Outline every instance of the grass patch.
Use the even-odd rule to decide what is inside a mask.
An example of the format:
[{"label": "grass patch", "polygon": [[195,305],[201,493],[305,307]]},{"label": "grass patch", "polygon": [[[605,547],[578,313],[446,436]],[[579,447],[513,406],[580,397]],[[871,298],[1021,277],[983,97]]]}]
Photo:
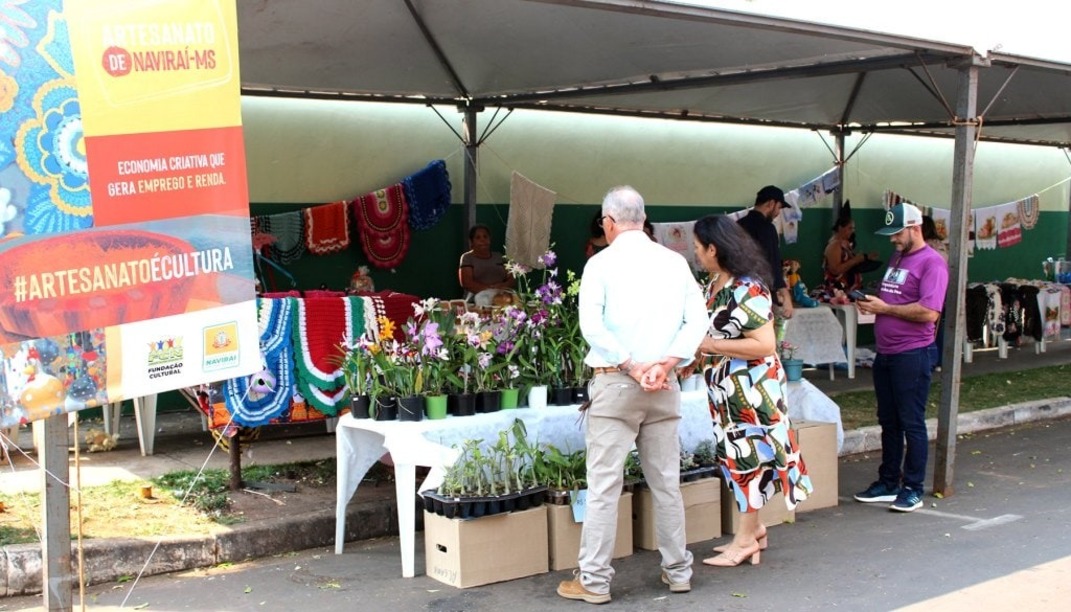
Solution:
[{"label": "grass patch", "polygon": [[[167,535],[205,535],[223,530],[223,526],[239,522],[242,518],[228,513],[230,507],[229,472],[221,469],[205,470],[198,479],[194,470],[168,473],[148,481],[116,481],[103,485],[83,488],[81,494],[82,535],[87,538],[152,537]],[[0,545],[38,542],[42,519],[41,496],[38,492],[19,494],[0,494],[4,509],[0,516]],[[288,481],[311,487],[324,486],[335,481],[335,461],[331,459],[275,465],[246,467],[242,471],[243,481],[273,482]],[[76,493],[71,491],[71,528],[77,525],[78,513]],[[141,487],[147,484],[153,485],[153,499],[141,499]]]},{"label": "grass patch", "polygon": [[[958,413],[964,413],[1017,403],[1071,395],[1071,365],[1066,364],[1018,371],[976,375],[961,379]],[[865,426],[877,425],[875,392],[869,390],[835,394],[830,397],[840,406],[843,425],[845,431]],[[934,382],[931,386],[927,403],[927,417],[936,417],[940,402],[942,386],[937,378],[941,374],[935,374]]]}]

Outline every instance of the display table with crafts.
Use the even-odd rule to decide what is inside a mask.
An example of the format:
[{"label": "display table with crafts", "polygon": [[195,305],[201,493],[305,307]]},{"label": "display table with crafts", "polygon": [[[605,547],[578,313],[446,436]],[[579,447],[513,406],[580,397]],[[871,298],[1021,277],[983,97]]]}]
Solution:
[{"label": "display table with crafts", "polygon": [[[426,466],[432,468],[419,490],[435,489],[441,483],[445,468],[453,463],[463,442],[470,439],[482,440],[487,445],[494,444],[500,431],[508,429],[516,418],[525,422],[528,438],[543,444],[551,444],[566,452],[584,449],[584,427],[578,405],[508,410],[470,416],[412,422],[355,419],[349,414],[340,416],[335,431],[336,439],[337,483],[335,552],[340,555],[344,549],[346,508],[367,472],[388,451],[394,463],[401,556],[403,577],[414,577],[415,525],[415,505],[411,499],[416,487],[415,466]],[[839,407],[806,380],[788,384],[789,417],[795,419],[836,422],[838,434],[838,449],[842,438]],[[713,439],[713,430],[705,390],[682,392],[682,417],[680,428],[682,447],[691,450],[704,440]]]},{"label": "display table with crafts", "polygon": [[846,358],[843,345],[844,329],[830,306],[821,305],[813,308],[794,308],[792,319],[788,319],[783,341],[795,347],[793,356],[808,364],[829,364],[830,380],[834,378],[834,364],[844,362]]}]

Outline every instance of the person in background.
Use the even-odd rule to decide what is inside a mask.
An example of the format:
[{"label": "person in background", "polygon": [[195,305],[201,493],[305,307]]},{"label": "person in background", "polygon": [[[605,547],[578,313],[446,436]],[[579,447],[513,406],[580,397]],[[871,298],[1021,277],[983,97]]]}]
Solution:
[{"label": "person in background", "polygon": [[708,390],[708,399],[713,420],[716,452],[724,480],[733,496],[737,511],[741,513],[739,526],[730,545],[714,548],[720,555],[702,560],[705,565],[732,567],[749,560],[752,565],[760,562],[760,551],[767,547],[768,536],[757,511],[778,492],[783,492],[787,508],[792,509],[812,492],[812,486],[787,414],[786,376],[777,355],[768,263],[756,245],[738,225],[723,215],[709,215],[698,220],[694,227],[695,257],[711,278],[706,289],[709,328],[698,353]]},{"label": "person in background", "polygon": [[925,242],[922,232],[922,215],[918,208],[903,202],[887,211],[884,227],[875,232],[889,237],[896,251],[881,282],[879,295],[854,302],[861,313],[876,315],[874,330],[878,351],[873,366],[873,377],[877,403],[877,416],[881,429],[882,457],[877,480],[853,498],[864,503],[891,502],[890,510],[909,513],[922,506],[928,447],[925,411],[931,380],[931,367],[929,350],[944,303],[948,280],[948,267],[942,257]]},{"label": "person in background", "polygon": [[737,222],[758,245],[765,257],[773,278],[770,288],[774,297],[774,305],[777,316],[784,319],[790,319],[794,310],[790,292],[781,270],[782,270],[782,259],[780,251],[780,238],[772,221],[779,215],[782,207],[786,205],[783,191],[776,186],[768,185],[759,190],[756,196],[754,207]]},{"label": "person in background", "polygon": [[471,302],[476,294],[489,290],[513,289],[517,281],[506,271],[504,257],[501,253],[491,251],[491,231],[486,225],[476,224],[469,229],[470,250],[461,255],[458,274],[460,284],[466,292],[466,300]]},{"label": "person in background", "polygon": [[601,225],[602,214],[601,209],[595,211],[590,224],[590,235],[585,248],[585,257],[589,258],[606,248],[609,244],[605,236],[605,233]]},{"label": "person in background", "polygon": [[611,601],[610,584],[615,572],[611,564],[618,521],[618,504],[623,485],[625,461],[634,444],[638,448],[642,469],[654,501],[656,533],[661,559],[661,581],[674,593],[690,592],[693,557],[686,547],[684,506],[680,490],[680,388],[673,371],[678,365],[690,363],[708,324],[702,296],[684,257],[650,240],[643,232],[644,200],[638,192],[628,186],[611,188],[602,202],[602,222],[610,247],[586,262],[579,291],[580,331],[590,348],[584,360],[594,371],[586,417],[587,498],[576,575],[556,588],[561,597],[597,604]]},{"label": "person in background", "polygon": [[855,231],[855,225],[851,217],[841,215],[832,227],[833,235],[828,242],[823,255],[823,289],[829,295],[835,295],[836,289],[846,293],[862,288],[862,275],[858,268],[861,264],[877,259],[877,252],[855,254],[852,237]]},{"label": "person in background", "polygon": [[943,239],[937,232],[936,224],[931,216],[925,215],[922,218],[922,230],[923,238],[927,244],[941,255],[947,263],[949,255],[948,248]]},{"label": "person in background", "polygon": [[643,230],[650,240],[657,242],[657,240],[655,237],[653,224],[649,221],[645,219],[643,223]]},{"label": "person in background", "polygon": [[[936,225],[932,217],[924,214],[922,222],[922,234],[926,243],[943,257],[947,265],[949,255],[947,246],[937,231]],[[943,310],[937,324],[937,331],[935,339],[929,350],[931,361],[931,366],[934,371],[941,371],[943,362],[944,324]]]}]

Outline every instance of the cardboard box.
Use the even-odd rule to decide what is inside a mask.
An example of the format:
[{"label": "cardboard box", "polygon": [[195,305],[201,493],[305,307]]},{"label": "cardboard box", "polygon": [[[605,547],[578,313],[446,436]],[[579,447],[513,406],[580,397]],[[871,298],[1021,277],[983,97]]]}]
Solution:
[{"label": "cardboard box", "polygon": [[814,491],[809,498],[798,505],[796,512],[805,512],[838,505],[839,481],[838,472],[839,466],[837,446],[836,423],[797,420],[792,422],[792,426],[796,433],[802,456],[810,477]]},{"label": "cardboard box", "polygon": [[[716,478],[706,478],[680,484],[685,510],[685,527],[687,544],[710,540],[721,536],[722,524],[719,487],[721,481]],[[646,550],[658,550],[658,545],[656,535],[653,499],[649,488],[637,489],[633,502],[634,506],[633,519],[633,542],[636,547]]]},{"label": "cardboard box", "polygon": [[[549,561],[550,570],[556,571],[578,567],[578,558],[581,535],[582,524],[574,521],[571,506],[546,504],[548,517]],[[633,551],[633,532],[632,527],[633,495],[629,492],[623,492],[618,505],[618,518],[613,558],[622,558],[631,555]]]},{"label": "cardboard box", "polygon": [[[779,492],[759,510],[760,521],[767,527],[794,521],[795,512],[787,510],[783,494]],[[740,517],[734,497],[725,482],[721,478],[717,479],[721,485],[721,523],[722,531],[726,534],[735,534],[738,528]]]},{"label": "cardboard box", "polygon": [[424,513],[426,575],[448,585],[464,588],[520,578],[548,572],[548,560],[547,511],[542,505],[528,510],[468,520],[450,519],[428,512]]}]

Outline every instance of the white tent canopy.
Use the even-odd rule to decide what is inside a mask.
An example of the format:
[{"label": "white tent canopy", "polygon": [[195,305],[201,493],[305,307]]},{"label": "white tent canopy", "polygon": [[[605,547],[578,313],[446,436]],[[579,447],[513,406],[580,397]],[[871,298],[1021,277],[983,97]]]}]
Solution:
[{"label": "white tent canopy", "polygon": [[919,133],[950,136],[958,120],[954,109],[962,63],[981,60],[977,91],[983,139],[1061,146],[1071,145],[1071,65],[995,53],[984,57],[968,46],[663,2],[628,0],[349,0],[238,0],[243,92],[248,94],[447,104],[476,109],[496,106],[749,123],[817,129]]}]

